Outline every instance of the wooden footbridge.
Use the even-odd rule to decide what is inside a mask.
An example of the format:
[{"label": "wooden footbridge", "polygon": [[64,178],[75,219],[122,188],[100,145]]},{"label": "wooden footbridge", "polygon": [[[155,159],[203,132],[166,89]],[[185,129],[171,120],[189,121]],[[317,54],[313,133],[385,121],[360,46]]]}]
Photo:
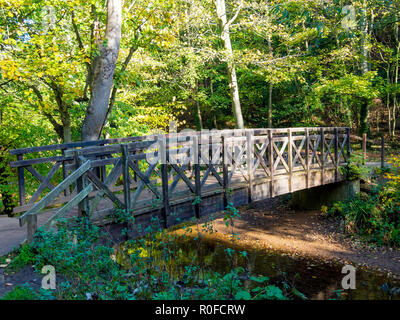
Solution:
[{"label": "wooden footbridge", "polygon": [[[157,217],[165,228],[195,217],[200,217],[223,210],[230,201],[236,206],[296,191],[343,180],[339,168],[347,163],[351,150],[349,128],[325,128],[251,129],[184,133],[124,138],[62,144],[11,150],[10,154],[16,156],[17,160],[10,163],[18,171],[19,197],[19,206],[13,209],[15,213],[22,213],[19,219],[21,227],[26,224],[28,229],[28,241],[32,240],[38,226],[37,216],[46,212],[49,218],[43,227],[52,227],[59,218],[64,216],[85,215],[96,224],[105,224],[107,217],[119,208],[135,216],[136,223],[145,226]],[[131,237],[139,236],[139,231],[132,232]]]}]

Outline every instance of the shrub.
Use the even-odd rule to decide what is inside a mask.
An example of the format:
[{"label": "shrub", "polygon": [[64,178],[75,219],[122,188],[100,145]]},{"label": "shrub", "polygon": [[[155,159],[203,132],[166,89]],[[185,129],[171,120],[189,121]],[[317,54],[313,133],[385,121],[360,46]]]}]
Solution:
[{"label": "shrub", "polygon": [[342,175],[346,176],[346,179],[350,181],[360,179],[366,179],[369,172],[369,169],[362,164],[363,162],[362,156],[355,154],[353,154],[345,167],[340,167],[340,171]]},{"label": "shrub", "polygon": [[8,270],[17,271],[28,265],[33,264],[35,260],[35,255],[30,246],[26,244],[24,244],[19,250],[19,254],[18,252],[16,256],[7,267]]},{"label": "shrub", "polygon": [[396,156],[391,161],[395,167],[392,173],[385,172],[387,183],[374,188],[369,194],[361,194],[352,199],[335,203],[327,212],[330,216],[339,216],[344,219],[346,232],[357,233],[364,236],[370,240],[383,244],[400,246],[400,157]]},{"label": "shrub", "polygon": [[50,300],[54,299],[54,297],[52,293],[52,291],[48,290],[41,289],[37,291],[30,286],[28,283],[25,284],[21,286],[17,286],[11,291],[5,294],[0,300]]}]

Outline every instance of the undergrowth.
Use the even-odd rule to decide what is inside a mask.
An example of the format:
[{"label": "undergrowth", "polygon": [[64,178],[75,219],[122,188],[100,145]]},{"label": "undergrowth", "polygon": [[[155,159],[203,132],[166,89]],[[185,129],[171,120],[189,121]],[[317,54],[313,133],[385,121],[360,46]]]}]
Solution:
[{"label": "undergrowth", "polygon": [[400,156],[393,156],[391,162],[394,168],[392,171],[386,170],[381,171],[387,181],[383,184],[378,185],[372,188],[368,194],[362,193],[352,199],[336,202],[328,209],[324,209],[329,216],[335,216],[343,219],[346,232],[359,235],[368,241],[376,243],[380,245],[388,245],[400,247]]},{"label": "undergrowth", "polygon": [[[102,299],[122,299],[126,300],[149,299],[274,299],[282,300],[296,298],[305,299],[303,295],[285,282],[271,284],[269,278],[251,274],[248,269],[238,265],[238,259],[247,259],[247,252],[228,247],[225,250],[229,271],[224,273],[212,271],[208,264],[207,257],[202,247],[204,234],[216,232],[210,220],[201,225],[198,221],[189,225],[184,225],[184,235],[162,229],[162,222],[157,218],[152,218],[151,223],[145,226],[136,223],[134,217],[123,210],[116,210],[112,217],[113,221],[124,225],[123,234],[131,232],[143,235],[133,240],[129,240],[121,244],[116,243],[107,231],[89,223],[87,219],[77,217],[74,221],[58,220],[57,230],[39,229],[32,244],[23,246],[10,265],[10,269],[17,270],[25,265],[32,265],[39,274],[44,265],[53,265],[57,274],[57,286],[55,290],[36,290],[28,285],[18,286],[4,296],[3,299]],[[239,236],[233,232],[234,221],[240,217],[239,211],[230,204],[226,207],[225,218],[226,225],[233,227],[230,240],[233,245]],[[185,252],[180,246],[179,237],[184,238],[190,233],[195,233],[197,248],[194,253]]]}]

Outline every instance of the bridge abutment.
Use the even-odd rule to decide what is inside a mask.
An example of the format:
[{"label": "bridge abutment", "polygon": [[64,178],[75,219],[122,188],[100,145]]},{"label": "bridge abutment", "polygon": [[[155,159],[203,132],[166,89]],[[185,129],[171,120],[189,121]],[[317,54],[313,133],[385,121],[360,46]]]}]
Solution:
[{"label": "bridge abutment", "polygon": [[293,208],[303,210],[316,210],[320,209],[324,205],[329,205],[337,201],[340,201],[352,198],[360,192],[360,180],[354,180],[352,181],[343,181],[335,183],[332,183],[295,192],[292,194],[292,198],[290,204]]}]

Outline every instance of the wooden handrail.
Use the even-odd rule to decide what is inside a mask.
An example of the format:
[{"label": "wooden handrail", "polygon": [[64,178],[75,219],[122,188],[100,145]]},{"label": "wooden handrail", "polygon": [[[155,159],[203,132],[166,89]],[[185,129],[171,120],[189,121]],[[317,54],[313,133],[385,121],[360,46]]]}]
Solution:
[{"label": "wooden handrail", "polygon": [[[352,135],[351,133],[350,138],[358,141],[363,141],[363,137],[360,137],[356,135]],[[366,138],[366,142],[376,144],[380,144],[381,142],[377,140],[374,140]]]},{"label": "wooden handrail", "polygon": [[63,191],[91,168],[89,160],[84,163],[75,171],[64,180],[58,185],[42,199],[26,212],[19,217],[20,227],[24,225],[26,221],[26,217],[29,215],[36,215],[61,193]]},{"label": "wooden handrail", "polygon": [[363,164],[365,164],[367,160],[367,153],[366,155],[367,147],[367,142],[373,144],[380,145],[381,155],[380,153],[381,161],[381,168],[383,168],[385,164],[385,155],[384,151],[385,145],[385,140],[384,136],[382,136],[380,141],[376,140],[368,139],[365,132],[364,132],[363,137],[361,137],[354,135],[350,135],[350,139],[356,140],[362,142],[363,158]]},{"label": "wooden handrail", "polygon": [[[110,144],[118,144],[122,143],[140,141],[147,140],[158,133],[152,135],[138,136],[127,137],[121,138],[107,139],[90,141],[81,141],[62,144],[55,144],[43,146],[31,147],[15,149],[10,150],[9,153],[11,155],[21,155],[25,154],[41,152],[45,151],[62,150],[77,148],[82,148],[94,146],[100,146]],[[218,130],[221,134],[231,132],[244,132],[244,136],[247,130],[253,131],[255,133],[261,133],[271,130],[275,133],[285,133],[287,129],[285,128],[279,129],[281,128],[268,129],[270,128],[256,128],[252,129],[232,129]],[[307,129],[311,131],[315,130],[320,130],[320,127],[302,127],[300,128],[292,128],[293,132],[301,132]],[[181,132],[177,133],[162,134],[167,138],[169,137],[180,136],[184,136],[188,134],[187,132]],[[325,130],[334,130],[334,127],[324,127]],[[197,136],[201,134],[201,131],[196,131]],[[347,129],[344,127],[336,127],[339,129]]]}]

